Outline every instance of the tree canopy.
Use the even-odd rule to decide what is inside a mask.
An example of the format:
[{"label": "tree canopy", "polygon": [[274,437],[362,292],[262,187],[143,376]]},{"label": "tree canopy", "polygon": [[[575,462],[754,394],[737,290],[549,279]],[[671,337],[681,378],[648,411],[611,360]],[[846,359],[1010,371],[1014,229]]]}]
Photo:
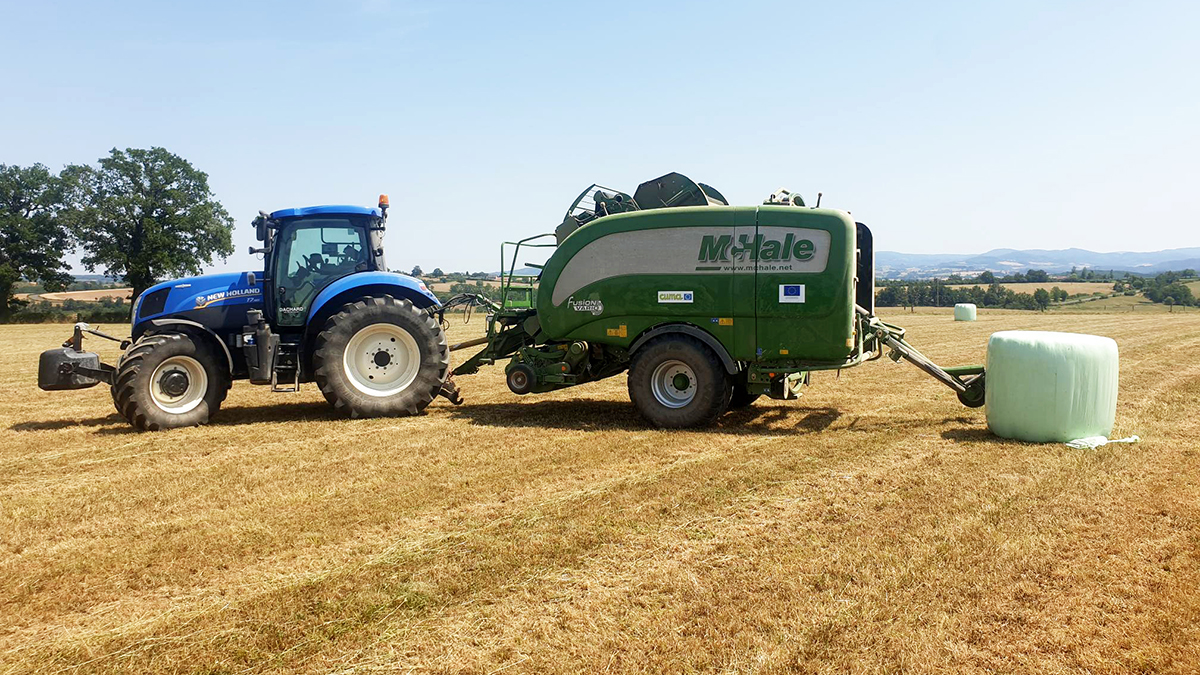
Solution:
[{"label": "tree canopy", "polygon": [[1037,307],[1041,311],[1045,311],[1048,307],[1051,301],[1050,293],[1046,290],[1042,288],[1038,288],[1033,294],[1033,299]]},{"label": "tree canopy", "polygon": [[14,298],[14,286],[22,279],[39,283],[48,291],[64,290],[73,278],[65,267],[64,258],[72,245],[70,234],[61,216],[63,193],[61,180],[41,164],[25,167],[0,164],[0,321],[26,304]]},{"label": "tree canopy", "polygon": [[215,199],[209,187],[207,175],[182,158],[160,147],[147,149],[112,150],[109,156],[99,159],[98,166],[69,166],[62,174],[67,188],[70,224],[78,235],[84,255],[81,262],[90,270],[103,269],[105,274],[120,278],[132,287],[134,297],[160,279],[200,273],[203,266],[232,253],[232,220],[226,211]]}]

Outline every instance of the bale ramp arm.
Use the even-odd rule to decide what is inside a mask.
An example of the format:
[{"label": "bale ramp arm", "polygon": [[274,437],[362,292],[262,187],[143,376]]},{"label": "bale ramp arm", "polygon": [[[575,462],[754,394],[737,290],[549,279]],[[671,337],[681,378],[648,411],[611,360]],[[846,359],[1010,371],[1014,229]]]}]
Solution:
[{"label": "bale ramp arm", "polygon": [[904,329],[887,323],[872,315],[865,308],[855,305],[860,324],[859,328],[863,335],[873,335],[881,352],[884,346],[890,348],[889,357],[896,363],[903,359],[956,392],[960,402],[969,407],[978,407],[983,405],[985,396],[985,368],[981,366],[966,366],[943,368],[924,355],[915,347],[906,341]]}]

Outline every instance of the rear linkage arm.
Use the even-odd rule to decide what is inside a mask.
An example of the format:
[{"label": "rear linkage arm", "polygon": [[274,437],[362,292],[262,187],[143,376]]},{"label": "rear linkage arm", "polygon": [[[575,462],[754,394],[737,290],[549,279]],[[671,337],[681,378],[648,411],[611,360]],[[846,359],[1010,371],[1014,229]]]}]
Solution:
[{"label": "rear linkage arm", "polygon": [[[482,295],[469,293],[461,293],[452,297],[436,309],[431,309],[431,314],[435,314],[442,325],[446,326],[445,312],[456,307],[466,307],[466,320],[469,321],[474,307],[484,307],[488,314],[489,322],[496,311],[501,308],[498,304]],[[478,364],[491,349],[490,345],[481,353],[452,371],[448,376],[439,393],[457,406],[463,403],[462,393],[454,379],[455,374],[469,374],[477,371]],[[491,330],[489,324],[489,336],[474,339],[459,343],[449,345],[449,352],[461,349],[489,343]]]},{"label": "rear linkage arm", "polygon": [[531,328],[529,321],[537,313],[531,309],[505,309],[498,303],[480,294],[464,293],[452,297],[444,303],[439,312],[464,305],[467,309],[469,321],[471,308],[478,306],[487,310],[487,336],[449,345],[450,352],[486,344],[484,349],[457,366],[453,371],[455,375],[468,375],[477,372],[480,366],[494,363],[499,359],[515,354],[519,349],[535,342],[532,333],[537,333],[536,320]]}]

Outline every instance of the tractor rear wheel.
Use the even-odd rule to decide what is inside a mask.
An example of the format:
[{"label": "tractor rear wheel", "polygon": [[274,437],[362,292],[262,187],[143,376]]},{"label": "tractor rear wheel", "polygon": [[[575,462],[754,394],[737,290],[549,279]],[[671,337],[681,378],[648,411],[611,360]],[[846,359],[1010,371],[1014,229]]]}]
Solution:
[{"label": "tractor rear wheel", "polygon": [[129,348],[119,362],[111,389],[116,409],[131,425],[140,430],[156,430],[205,424],[218,411],[230,385],[229,375],[222,359],[206,342],[181,333],[145,335]]},{"label": "tractor rear wheel", "polygon": [[438,394],[449,372],[449,349],[443,330],[434,317],[405,300],[387,296],[366,298],[346,305],[328,321],[317,339],[313,360],[315,380],[323,395],[336,410],[351,417],[369,417],[419,414]]},{"label": "tractor rear wheel", "polygon": [[641,414],[651,423],[664,428],[680,428],[701,426],[710,423],[724,412],[729,401],[729,380],[719,359],[707,346],[694,338],[684,335],[665,335],[649,342],[634,354],[628,376],[629,395]]}]

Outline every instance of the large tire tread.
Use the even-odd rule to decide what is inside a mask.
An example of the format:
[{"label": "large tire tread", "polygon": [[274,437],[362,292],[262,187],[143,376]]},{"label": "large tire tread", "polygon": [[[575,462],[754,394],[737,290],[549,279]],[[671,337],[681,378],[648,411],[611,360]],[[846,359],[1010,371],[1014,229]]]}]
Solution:
[{"label": "large tire tread", "polygon": [[[231,385],[228,371],[223,359],[203,340],[180,333],[144,334],[119,360],[110,389],[117,412],[138,430],[151,431],[204,424],[218,411]],[[209,385],[203,401],[193,410],[180,414],[172,414],[158,408],[149,397],[147,380],[161,361],[175,355],[187,355],[197,360],[206,370]]]},{"label": "large tire tread", "polygon": [[[449,373],[449,346],[441,326],[433,316],[404,299],[385,295],[365,298],[345,305],[329,319],[314,343],[313,365],[315,382],[326,399],[338,414],[354,418],[420,414],[438,395]],[[376,323],[390,323],[406,330],[416,341],[421,357],[416,379],[404,391],[387,397],[372,397],[354,388],[343,371],[343,354],[352,337],[361,329]]]},{"label": "large tire tread", "polygon": [[[730,381],[718,356],[704,343],[688,335],[664,335],[648,342],[633,355],[628,376],[628,386],[630,398],[643,416],[654,425],[663,428],[693,428],[710,424],[726,411],[731,399]],[[692,402],[681,408],[669,408],[659,403],[653,393],[650,383],[654,369],[667,359],[676,359],[688,364],[697,377],[697,392]]]}]

